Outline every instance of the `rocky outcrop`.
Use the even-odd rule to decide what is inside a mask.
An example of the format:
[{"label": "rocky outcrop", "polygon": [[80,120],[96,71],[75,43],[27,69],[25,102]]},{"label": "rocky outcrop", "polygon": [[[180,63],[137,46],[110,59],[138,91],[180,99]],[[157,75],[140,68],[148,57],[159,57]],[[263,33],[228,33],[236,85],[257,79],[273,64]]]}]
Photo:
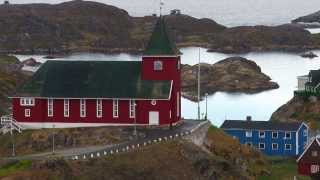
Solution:
[{"label": "rocky outcrop", "polygon": [[297,52],[305,50],[313,49],[319,47],[314,41],[311,33],[304,29],[300,27],[291,25],[282,25],[274,27],[262,26],[248,26],[229,28],[218,34],[211,39],[210,44],[209,51],[215,51],[227,53],[241,53],[253,51],[292,51]]},{"label": "rocky outcrop", "polygon": [[17,87],[27,79],[28,75],[21,71],[21,69],[23,66],[16,57],[11,56],[1,55],[0,58],[0,116],[5,113],[6,113],[7,109],[10,104],[10,102],[8,98],[10,95],[13,95]]},{"label": "rocky outcrop", "polygon": [[34,58],[29,58],[21,62],[22,65],[29,66],[33,67],[41,65],[41,63],[36,61]]},{"label": "rocky outcrop", "polygon": [[[233,58],[228,58],[217,63],[212,65],[208,64],[201,64],[201,93],[202,97],[205,93],[211,94],[218,91],[235,92],[255,93],[271,89],[275,89],[280,86],[276,83],[271,81],[270,77],[262,73],[261,69],[255,62],[239,57],[231,57]],[[186,98],[193,100],[196,94],[198,65],[191,66],[189,65],[183,65],[182,72],[182,81],[183,93]]]},{"label": "rocky outcrop", "polygon": [[317,12],[304,16],[298,18],[292,21],[294,23],[317,23],[319,27],[320,25],[320,11],[317,11]]},{"label": "rocky outcrop", "polygon": [[311,52],[306,52],[302,54],[301,53],[301,57],[308,58],[312,59],[318,57],[316,54],[310,51]]},{"label": "rocky outcrop", "polygon": [[308,97],[310,98],[296,96],[295,97],[275,111],[272,115],[271,120],[276,121],[308,121],[306,122],[318,121],[320,116],[320,101],[315,97]]}]

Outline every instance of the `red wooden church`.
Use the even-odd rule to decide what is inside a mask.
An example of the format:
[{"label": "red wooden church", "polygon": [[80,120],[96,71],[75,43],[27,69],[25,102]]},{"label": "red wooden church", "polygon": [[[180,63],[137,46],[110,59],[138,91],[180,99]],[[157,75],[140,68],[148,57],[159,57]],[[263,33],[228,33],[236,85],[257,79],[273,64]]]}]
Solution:
[{"label": "red wooden church", "polygon": [[13,118],[26,128],[54,128],[77,127],[102,126],[159,125],[175,125],[181,120],[181,94],[180,71],[180,56],[177,49],[170,39],[167,30],[164,18],[161,16],[156,24],[150,40],[141,61],[48,61],[42,65],[40,69],[34,74],[32,78],[19,89],[16,96],[12,97],[13,107]]}]

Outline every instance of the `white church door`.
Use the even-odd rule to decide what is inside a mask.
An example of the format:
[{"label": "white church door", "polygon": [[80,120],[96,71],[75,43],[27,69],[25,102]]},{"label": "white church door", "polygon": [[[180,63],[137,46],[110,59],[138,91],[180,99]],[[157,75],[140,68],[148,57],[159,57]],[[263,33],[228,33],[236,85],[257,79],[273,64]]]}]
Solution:
[{"label": "white church door", "polygon": [[159,112],[157,111],[150,111],[149,114],[149,125],[159,125]]}]

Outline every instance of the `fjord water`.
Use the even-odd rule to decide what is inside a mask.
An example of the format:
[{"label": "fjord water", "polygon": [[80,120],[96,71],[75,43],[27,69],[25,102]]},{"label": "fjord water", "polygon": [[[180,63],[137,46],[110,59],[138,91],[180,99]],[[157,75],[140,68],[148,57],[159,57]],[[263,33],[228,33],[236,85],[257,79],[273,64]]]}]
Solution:
[{"label": "fjord water", "polygon": [[[307,74],[312,69],[320,69],[320,58],[309,59],[300,57],[299,54],[293,53],[270,52],[260,53],[262,52],[256,53],[251,53],[238,55],[254,61],[261,67],[262,71],[271,77],[273,81],[277,82],[281,87],[278,89],[265,91],[260,93],[253,94],[237,93],[232,93],[218,92],[208,97],[208,117],[215,125],[220,126],[225,119],[243,119],[248,115],[252,115],[254,120],[268,120],[274,111],[293,97],[293,92],[296,88],[297,84],[297,76]],[[124,53],[120,54],[108,55],[96,53],[77,53],[64,58],[70,60],[116,60],[137,61],[141,60],[141,56],[137,55],[131,55]],[[199,48],[192,47],[190,48],[182,48],[182,63],[193,65],[198,63],[198,52]],[[230,55],[219,53],[215,53],[207,52],[206,49],[201,48],[201,62],[203,62],[212,64],[225,58],[237,55]],[[186,118],[197,118],[197,104],[186,99],[182,99],[182,115]],[[41,62],[47,61],[40,55],[34,56],[16,55],[21,60],[31,57],[33,57]],[[201,113],[205,113],[205,101],[201,101]],[[320,50],[318,51],[313,51],[320,57]]]},{"label": "fjord water", "polygon": [[[314,12],[320,10],[320,0],[306,0],[308,1],[300,0],[161,0],[164,2],[163,13],[166,14],[173,9],[181,9],[182,13],[201,18],[210,18],[217,21],[217,22],[227,26],[258,25],[277,25],[285,23],[288,23],[295,18],[309,14]],[[94,0],[96,1],[108,4],[124,9],[129,12],[130,15],[135,16],[141,16],[150,15],[154,13],[159,13],[159,0],[139,0],[135,1],[129,0]],[[67,0],[15,0],[11,3],[59,3]]]}]

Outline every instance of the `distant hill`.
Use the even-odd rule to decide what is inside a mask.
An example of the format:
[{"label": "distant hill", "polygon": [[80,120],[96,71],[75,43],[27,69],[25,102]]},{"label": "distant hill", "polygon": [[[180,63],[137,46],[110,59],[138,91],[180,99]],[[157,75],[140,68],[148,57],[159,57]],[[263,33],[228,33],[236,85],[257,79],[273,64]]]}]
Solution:
[{"label": "distant hill", "polygon": [[[70,50],[81,51],[137,51],[143,49],[146,42],[151,32],[153,25],[156,21],[156,17],[132,18],[126,11],[113,6],[95,2],[77,0],[54,5],[50,4],[21,4],[0,5],[0,51],[7,51],[35,52],[60,51],[66,51]],[[186,36],[197,36],[209,33],[217,32],[226,28],[209,19],[198,19],[183,15],[168,16],[168,23],[170,27],[174,28],[182,41]]]},{"label": "distant hill", "polygon": [[[156,16],[132,17],[125,10],[112,6],[96,2],[76,0],[57,4],[6,4],[0,5],[0,52],[37,53],[67,52],[82,51],[94,51],[110,53],[115,52],[128,52],[135,53],[143,51],[145,47],[157,18]],[[241,27],[227,28],[210,19],[205,18],[199,19],[187,15],[179,14],[165,16],[169,31],[172,37],[176,42],[179,47],[188,46],[200,46],[208,48],[212,51],[231,53],[238,53],[252,51],[266,51],[270,50],[293,51],[300,51],[312,49],[320,47],[320,38],[311,36],[309,32],[304,30],[300,27],[287,25],[283,26],[269,27],[265,26]]]}]

